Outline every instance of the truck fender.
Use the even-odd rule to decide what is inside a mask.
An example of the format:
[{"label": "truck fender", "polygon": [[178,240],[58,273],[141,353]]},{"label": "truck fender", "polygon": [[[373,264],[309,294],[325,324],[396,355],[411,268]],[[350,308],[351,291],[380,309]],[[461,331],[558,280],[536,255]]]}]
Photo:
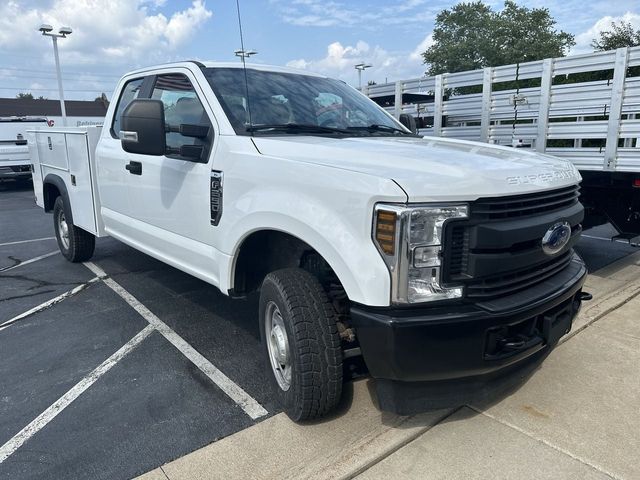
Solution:
[{"label": "truck fender", "polygon": [[[360,253],[356,259],[348,256],[354,252],[343,248],[345,241],[352,241],[358,245],[357,238],[352,236],[348,228],[337,225],[333,226],[345,234],[339,245],[333,245],[322,232],[310,225],[294,217],[274,212],[260,212],[245,217],[239,224],[235,225],[229,237],[236,239],[229,251],[231,252],[226,268],[228,272],[221,272],[221,278],[226,278],[228,287],[233,286],[236,263],[240,249],[245,239],[254,233],[263,230],[273,230],[280,231],[299,239],[307,244],[322,256],[338,277],[350,300],[360,303],[372,305],[388,305],[390,284],[389,273],[371,241],[370,249],[359,247]],[[354,269],[359,269],[360,282],[354,273]],[[368,282],[362,282],[362,278],[367,278]],[[232,235],[237,232],[243,232],[239,235]]]},{"label": "truck fender", "polygon": [[52,212],[56,197],[52,193],[51,189],[46,186],[51,185],[55,187],[63,198],[64,202],[69,206],[69,213],[71,217],[69,220],[73,223],[71,205],[66,185],[63,179],[59,175],[48,173],[43,181],[43,186],[44,206],[45,212]]}]

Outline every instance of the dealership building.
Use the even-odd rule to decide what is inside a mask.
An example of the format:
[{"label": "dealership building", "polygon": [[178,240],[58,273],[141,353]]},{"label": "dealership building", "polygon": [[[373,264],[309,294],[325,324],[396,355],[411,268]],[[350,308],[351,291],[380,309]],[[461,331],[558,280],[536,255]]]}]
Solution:
[{"label": "dealership building", "polygon": [[[0,98],[0,118],[15,117],[44,117],[48,120],[49,126],[62,126],[62,119],[61,108],[59,100],[34,99],[16,98]],[[104,118],[108,107],[108,102],[105,98],[93,101],[87,101],[69,100],[65,101],[65,106],[67,118],[67,126],[81,126],[98,125],[102,124]]]}]

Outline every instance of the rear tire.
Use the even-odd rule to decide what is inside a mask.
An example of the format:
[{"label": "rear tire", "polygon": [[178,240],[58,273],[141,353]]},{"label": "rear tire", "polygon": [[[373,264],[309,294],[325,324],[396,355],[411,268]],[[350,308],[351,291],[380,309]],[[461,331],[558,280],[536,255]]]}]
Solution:
[{"label": "rear tire", "polygon": [[336,407],[340,400],[342,392],[343,375],[341,343],[336,323],[336,313],[325,292],[317,279],[303,269],[291,268],[270,273],[263,282],[260,294],[260,329],[267,372],[274,391],[286,414],[295,422],[322,417]]},{"label": "rear tire", "polygon": [[62,196],[58,196],[55,201],[53,212],[54,226],[57,242],[60,250],[64,257],[71,262],[77,263],[87,261],[92,257],[95,247],[95,236],[73,225],[70,206],[63,200]]}]

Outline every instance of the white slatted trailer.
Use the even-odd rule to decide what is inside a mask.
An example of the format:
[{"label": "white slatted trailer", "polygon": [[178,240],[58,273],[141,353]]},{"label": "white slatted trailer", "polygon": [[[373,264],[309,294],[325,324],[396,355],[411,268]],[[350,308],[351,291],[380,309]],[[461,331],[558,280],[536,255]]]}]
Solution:
[{"label": "white slatted trailer", "polygon": [[[421,134],[527,147],[572,161],[584,175],[582,201],[588,208],[588,223],[592,225],[609,221],[627,237],[640,234],[640,46],[603,52],[565,57],[399,81],[394,83],[366,86],[363,92],[373,99],[393,95],[395,103],[386,109],[398,117],[404,112],[416,117]],[[431,103],[402,103],[407,94],[432,94]]]}]

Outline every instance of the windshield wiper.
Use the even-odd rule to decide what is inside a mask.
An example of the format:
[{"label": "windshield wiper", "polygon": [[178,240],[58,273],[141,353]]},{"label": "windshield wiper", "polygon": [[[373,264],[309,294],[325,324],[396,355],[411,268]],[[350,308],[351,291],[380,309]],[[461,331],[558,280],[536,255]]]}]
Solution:
[{"label": "windshield wiper", "polygon": [[317,125],[307,124],[288,123],[286,124],[266,124],[252,125],[246,128],[246,131],[251,132],[272,130],[275,131],[283,131],[289,133],[340,133],[342,134],[351,133],[347,130],[330,127],[326,127]]},{"label": "windshield wiper", "polygon": [[355,130],[373,132],[379,132],[400,133],[404,135],[413,135],[413,134],[404,130],[403,129],[391,126],[378,124],[372,124],[367,126],[358,126],[348,127],[348,130]]}]

